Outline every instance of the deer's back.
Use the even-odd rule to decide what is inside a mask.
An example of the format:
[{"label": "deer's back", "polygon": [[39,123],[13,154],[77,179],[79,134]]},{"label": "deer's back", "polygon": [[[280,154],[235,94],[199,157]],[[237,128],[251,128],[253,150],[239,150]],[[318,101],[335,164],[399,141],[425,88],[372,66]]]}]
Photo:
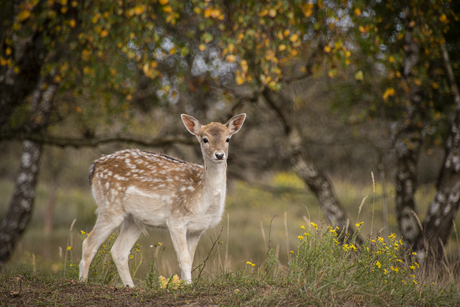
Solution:
[{"label": "deer's back", "polygon": [[[127,214],[132,214],[135,218],[145,219],[144,222],[148,224],[155,224],[154,220],[148,223],[149,217],[144,215],[160,214],[166,218],[171,213],[186,215],[191,212],[202,187],[204,178],[204,170],[202,166],[184,161],[162,154],[135,149],[121,151],[102,157],[94,162],[90,170],[90,182],[93,186],[93,192],[100,210],[103,205],[113,206],[117,204],[123,207]],[[150,225],[154,226],[164,226],[162,225]]]}]

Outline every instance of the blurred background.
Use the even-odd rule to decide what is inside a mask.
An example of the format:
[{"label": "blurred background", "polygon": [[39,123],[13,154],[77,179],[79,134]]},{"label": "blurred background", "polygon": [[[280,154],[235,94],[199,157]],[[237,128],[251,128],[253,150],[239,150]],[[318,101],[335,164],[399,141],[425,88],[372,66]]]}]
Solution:
[{"label": "blurred background", "polygon": [[[363,2],[323,1],[203,1],[32,1],[24,0],[1,3],[0,108],[0,231],[0,262],[8,267],[32,267],[48,272],[60,272],[71,254],[74,264],[81,258],[81,234],[90,232],[96,220],[96,208],[88,181],[89,167],[95,159],[118,150],[129,148],[157,151],[195,163],[202,163],[198,142],[184,128],[179,115],[186,112],[205,124],[214,121],[225,122],[238,113],[247,113],[247,119],[242,129],[231,141],[228,165],[228,190],[226,210],[220,224],[203,235],[198,246],[195,266],[207,256],[215,239],[219,242],[206,268],[207,272],[244,266],[248,260],[259,266],[266,258],[268,249],[273,248],[282,264],[288,263],[291,251],[296,251],[297,236],[313,221],[324,229],[331,224],[353,233],[357,223],[364,222],[360,229],[361,239],[395,233],[413,250],[429,250],[425,243],[431,240],[435,256],[457,262],[460,247],[457,232],[460,222],[456,214],[458,209],[460,100],[455,84],[459,73],[458,8],[455,2],[397,2],[391,5],[377,1]],[[142,278],[155,245],[160,241],[165,249],[157,263],[160,274],[169,276],[180,271],[168,232],[149,229],[149,236],[141,236],[139,251],[130,261],[135,268],[143,258],[135,277]]]}]

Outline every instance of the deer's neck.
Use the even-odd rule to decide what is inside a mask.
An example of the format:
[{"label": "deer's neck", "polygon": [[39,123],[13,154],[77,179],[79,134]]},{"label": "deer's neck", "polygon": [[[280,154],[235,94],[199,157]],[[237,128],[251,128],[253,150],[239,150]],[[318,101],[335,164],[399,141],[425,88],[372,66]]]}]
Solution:
[{"label": "deer's neck", "polygon": [[206,192],[212,195],[216,195],[223,192],[225,195],[226,185],[226,176],[227,166],[226,162],[220,163],[216,163],[212,162],[206,163],[205,161],[205,169],[204,188]]},{"label": "deer's neck", "polygon": [[223,203],[225,199],[226,187],[226,178],[227,166],[226,162],[221,163],[207,162],[205,161],[204,168],[205,166],[204,188],[203,186],[204,193],[204,197],[208,199],[210,205],[219,205],[223,206]]}]

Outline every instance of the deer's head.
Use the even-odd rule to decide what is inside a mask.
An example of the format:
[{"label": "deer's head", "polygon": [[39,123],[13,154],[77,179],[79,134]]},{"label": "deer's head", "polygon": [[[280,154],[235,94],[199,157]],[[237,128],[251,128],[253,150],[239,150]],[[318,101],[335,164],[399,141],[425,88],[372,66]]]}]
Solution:
[{"label": "deer's head", "polygon": [[225,125],[213,122],[207,125],[201,125],[198,120],[191,116],[182,113],[181,117],[184,124],[188,131],[196,137],[200,143],[201,148],[205,161],[211,161],[217,163],[221,163],[227,160],[228,154],[229,143],[232,136],[238,132],[242,126],[246,117],[246,114],[242,114],[235,116],[228,121]]}]

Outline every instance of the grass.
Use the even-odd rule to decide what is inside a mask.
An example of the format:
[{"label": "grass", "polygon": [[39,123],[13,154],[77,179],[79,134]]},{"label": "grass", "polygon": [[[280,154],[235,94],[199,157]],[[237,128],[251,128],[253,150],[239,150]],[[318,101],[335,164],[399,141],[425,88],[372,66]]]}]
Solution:
[{"label": "grass", "polygon": [[[160,277],[154,264],[161,256],[161,245],[156,246],[151,258],[151,270],[141,279],[135,280],[137,289],[126,289],[119,286],[118,278],[111,278],[117,275],[116,268],[105,261],[105,257],[114,239],[109,239],[101,251],[97,255],[91,269],[93,274],[88,283],[78,283],[77,278],[78,274],[70,254],[65,277],[62,273],[55,275],[45,274],[17,268],[6,272],[0,278],[0,303],[8,305],[63,305],[82,306],[101,305],[106,306],[207,305],[240,306],[278,305],[293,306],[303,305],[310,306],[458,306],[460,302],[460,294],[457,284],[451,280],[442,281],[442,270],[435,280],[431,277],[425,276],[414,259],[414,255],[405,255],[395,235],[390,236],[385,243],[382,237],[367,240],[362,246],[356,246],[352,237],[345,246],[339,243],[341,234],[331,227],[320,229],[314,222],[299,229],[296,246],[290,254],[290,260],[285,264],[280,263],[275,250],[271,249],[262,263],[246,262],[242,268],[228,271],[222,267],[214,276],[197,278],[197,272],[194,273],[195,282],[191,285],[185,285],[174,277]],[[140,247],[134,246],[132,254],[134,259]],[[209,253],[212,257],[217,257],[212,249]]]},{"label": "grass", "polygon": [[[116,233],[100,248],[90,270],[89,282],[85,284],[78,283],[78,265],[81,255],[81,242],[93,226],[95,206],[88,190],[69,189],[59,191],[55,217],[61,224],[50,237],[45,237],[41,229],[47,194],[46,186],[39,186],[34,214],[30,229],[18,246],[12,260],[0,278],[0,305],[70,305],[74,306],[101,305],[105,306],[130,305],[239,305],[384,306],[460,306],[458,278],[452,267],[457,263],[453,257],[447,267],[432,268],[427,275],[413,261],[413,255],[403,255],[397,237],[379,238],[379,231],[382,227],[382,212],[381,187],[377,182],[375,188],[371,185],[361,187],[335,181],[336,192],[354,224],[358,222],[356,214],[363,198],[368,195],[358,218],[366,222],[358,225],[363,236],[369,238],[361,247],[355,246],[352,241],[344,245],[337,244],[339,235],[335,229],[324,227],[324,218],[313,195],[303,192],[303,183],[292,173],[279,173],[268,183],[281,191],[275,194],[237,182],[230,187],[225,214],[220,226],[207,231],[200,241],[197,251],[193,286],[184,286],[173,277],[180,274],[168,232],[155,230],[147,237],[141,237],[131,252],[130,269],[137,289],[124,289],[120,284],[120,280],[109,251],[116,237]],[[433,195],[433,189],[428,187],[417,192],[418,203],[423,213]],[[458,254],[458,240],[451,238],[447,252],[451,255]],[[398,231],[394,211],[390,213],[390,233]],[[0,184],[0,194],[10,196],[12,186]],[[394,208],[391,186],[387,191],[390,210]],[[372,231],[374,237],[366,236]]]}]

